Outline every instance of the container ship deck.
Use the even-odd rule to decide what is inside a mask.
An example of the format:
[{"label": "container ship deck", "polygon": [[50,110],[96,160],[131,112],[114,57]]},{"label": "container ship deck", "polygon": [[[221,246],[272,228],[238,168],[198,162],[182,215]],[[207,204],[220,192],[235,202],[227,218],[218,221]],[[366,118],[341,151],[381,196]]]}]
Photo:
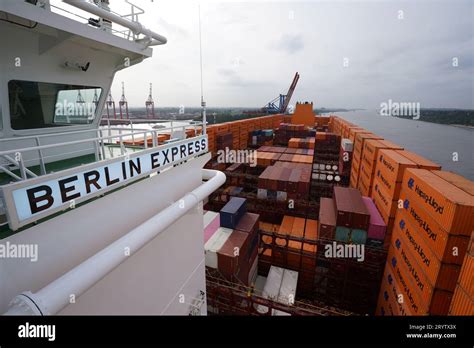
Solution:
[{"label": "container ship deck", "polygon": [[212,158],[205,167],[223,171],[227,177],[226,183],[209,197],[204,215],[208,314],[278,315],[474,315],[472,278],[473,250],[471,237],[474,224],[474,183],[454,173],[442,171],[441,166],[377,135],[337,116],[320,116],[313,114],[313,103],[298,103],[292,116],[279,114],[208,126],[207,131]]}]

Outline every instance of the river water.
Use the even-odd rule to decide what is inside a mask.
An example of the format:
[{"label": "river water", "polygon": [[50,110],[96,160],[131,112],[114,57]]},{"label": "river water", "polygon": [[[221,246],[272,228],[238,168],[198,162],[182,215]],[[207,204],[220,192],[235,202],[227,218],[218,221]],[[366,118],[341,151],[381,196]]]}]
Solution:
[{"label": "river water", "polygon": [[402,146],[406,149],[423,156],[441,165],[443,170],[452,171],[474,181],[474,128],[468,128],[411,120],[379,115],[378,110],[359,110],[361,111],[338,112],[334,114],[370,131]]}]

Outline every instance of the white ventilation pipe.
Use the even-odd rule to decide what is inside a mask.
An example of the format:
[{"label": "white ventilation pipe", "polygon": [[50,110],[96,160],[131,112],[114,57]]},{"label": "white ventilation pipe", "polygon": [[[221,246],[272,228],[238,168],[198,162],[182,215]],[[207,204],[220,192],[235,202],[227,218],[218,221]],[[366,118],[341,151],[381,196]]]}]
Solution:
[{"label": "white ventilation pipe", "polygon": [[113,22],[130,29],[136,35],[142,34],[152,39],[148,45],[159,45],[167,43],[167,38],[148,29],[138,22],[131,21],[116,14],[112,13],[93,4],[84,0],[61,0],[70,5]]},{"label": "white ventilation pipe", "polygon": [[[191,192],[187,194],[179,200],[114,242],[54,281],[35,293],[28,291],[16,296],[12,301],[5,315],[54,315],[70,304],[70,297],[73,293],[76,298],[85,292],[128,258],[139,250],[217,189],[225,183],[226,177],[221,171],[202,169],[203,179],[207,181]],[[130,251],[127,257],[125,254],[125,250]]]}]

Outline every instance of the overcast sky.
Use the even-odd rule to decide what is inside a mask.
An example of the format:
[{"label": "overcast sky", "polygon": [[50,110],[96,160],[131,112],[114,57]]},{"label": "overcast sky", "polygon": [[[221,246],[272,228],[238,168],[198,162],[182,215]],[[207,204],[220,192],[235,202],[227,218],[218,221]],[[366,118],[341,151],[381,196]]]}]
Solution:
[{"label": "overcast sky", "polygon": [[[377,108],[385,101],[421,102],[421,107],[447,107],[474,108],[474,0],[420,1],[333,1],[201,1],[201,12],[205,99],[209,106],[237,106],[260,107],[280,93],[286,93],[295,72],[301,75],[293,100],[314,101],[316,107]],[[153,57],[138,65],[117,74],[112,91],[114,98],[119,99],[121,81],[125,81],[127,98],[131,106],[143,106],[148,93],[148,83],[153,82],[155,105],[160,106],[198,106],[200,101],[198,14],[198,1],[168,0],[142,0],[137,3],[148,12],[140,19],[148,27],[166,36],[169,43],[154,48]],[[111,0],[113,10],[122,11],[122,0]],[[453,66],[454,57],[458,62],[458,67]]]}]

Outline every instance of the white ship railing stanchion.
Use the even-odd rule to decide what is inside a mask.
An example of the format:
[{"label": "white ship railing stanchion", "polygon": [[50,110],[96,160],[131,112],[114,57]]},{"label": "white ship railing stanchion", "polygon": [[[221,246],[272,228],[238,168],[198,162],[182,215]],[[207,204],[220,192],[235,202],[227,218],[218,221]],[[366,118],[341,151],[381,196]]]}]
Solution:
[{"label": "white ship railing stanchion", "polygon": [[126,246],[132,255],[134,254],[194,207],[225,183],[226,178],[225,174],[219,171],[202,169],[202,178],[207,181],[168,207],[94,255],[71,270],[47,285],[35,293],[28,291],[16,296],[12,301],[6,315],[55,315],[69,304],[70,294],[75,294],[77,298],[84,293],[95,284],[130,257],[124,255],[123,251]]}]

